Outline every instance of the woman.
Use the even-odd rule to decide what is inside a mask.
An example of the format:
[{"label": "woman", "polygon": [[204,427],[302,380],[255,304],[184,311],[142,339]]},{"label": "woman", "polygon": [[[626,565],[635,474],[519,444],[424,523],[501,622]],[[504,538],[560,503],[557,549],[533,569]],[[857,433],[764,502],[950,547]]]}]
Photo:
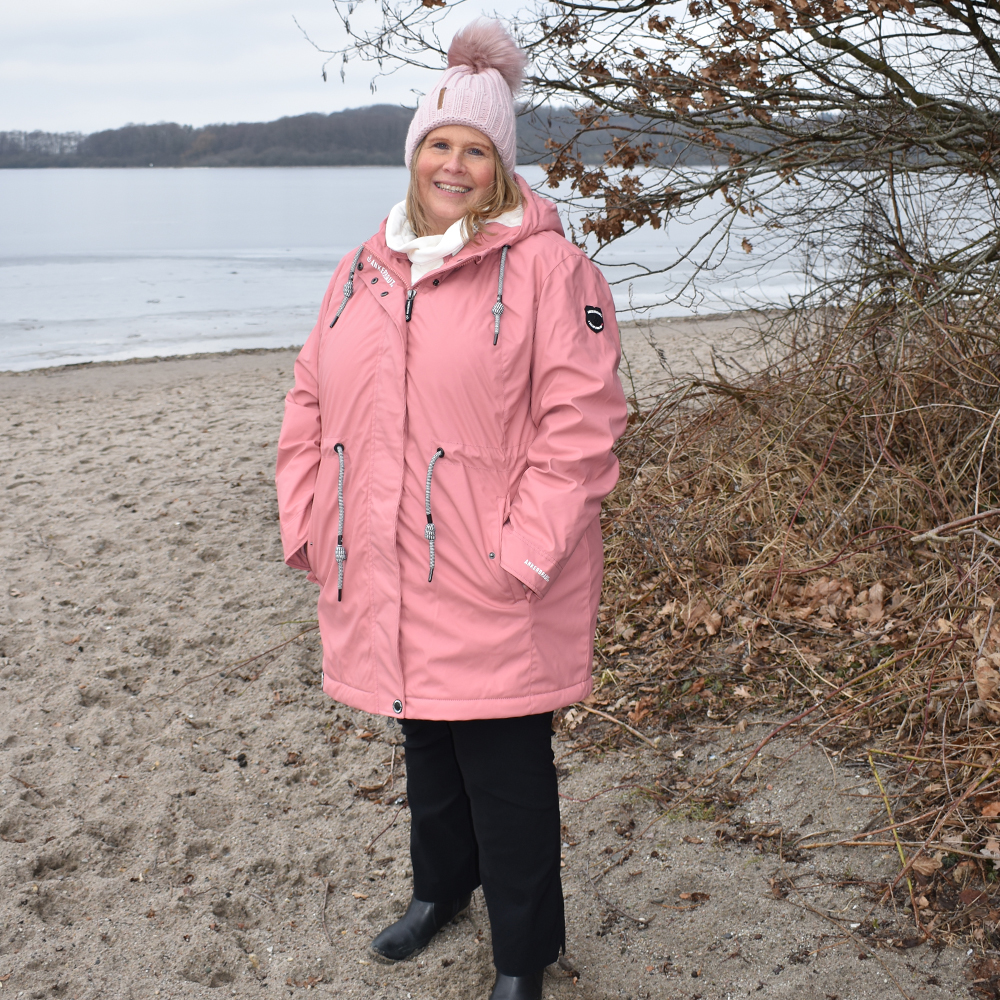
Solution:
[{"label": "woman", "polygon": [[555,208],[513,174],[516,147],[513,99],[524,65],[523,55],[496,21],[468,26],[451,44],[447,69],[416,111],[405,144],[411,179],[406,201],[394,207],[379,232],[340,263],[323,302],[318,322],[298,358],[279,443],[277,482],[285,560],[318,581],[325,692],[356,709],[403,720],[414,892],[406,915],[371,942],[375,957],[394,962],[414,954],[469,903],[471,892],[482,883],[492,928],[496,981],[491,1000],[540,998],[543,972],[564,945],[558,798],[551,743],[551,712],[590,693],[593,635],[603,573],[599,506],[618,478],[612,446],[625,426],[626,405],[617,373],[619,342],[609,287],[585,255],[564,238]]}]

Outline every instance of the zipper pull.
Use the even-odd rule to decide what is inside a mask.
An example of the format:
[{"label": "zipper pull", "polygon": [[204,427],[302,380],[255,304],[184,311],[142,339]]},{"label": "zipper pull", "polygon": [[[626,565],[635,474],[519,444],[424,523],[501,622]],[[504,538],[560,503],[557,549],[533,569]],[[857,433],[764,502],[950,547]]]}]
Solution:
[{"label": "zipper pull", "polygon": [[406,322],[410,322],[412,316],[413,304],[414,299],[417,293],[415,288],[410,288],[407,294],[405,309],[405,318]]}]

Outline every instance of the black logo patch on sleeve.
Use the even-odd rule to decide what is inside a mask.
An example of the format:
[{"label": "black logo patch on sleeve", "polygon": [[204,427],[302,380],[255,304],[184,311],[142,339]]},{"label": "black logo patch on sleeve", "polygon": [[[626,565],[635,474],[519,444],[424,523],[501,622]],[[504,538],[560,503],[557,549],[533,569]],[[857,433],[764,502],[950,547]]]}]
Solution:
[{"label": "black logo patch on sleeve", "polygon": [[604,328],[604,319],[602,310],[598,306],[585,305],[585,318],[586,324],[590,330],[597,333],[602,332]]}]

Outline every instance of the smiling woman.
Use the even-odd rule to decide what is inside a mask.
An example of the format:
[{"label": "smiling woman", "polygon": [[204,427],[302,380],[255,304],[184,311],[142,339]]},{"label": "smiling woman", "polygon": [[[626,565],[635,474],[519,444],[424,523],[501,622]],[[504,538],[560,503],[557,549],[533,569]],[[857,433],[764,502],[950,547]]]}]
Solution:
[{"label": "smiling woman", "polygon": [[278,449],[277,486],[285,560],[320,584],[319,618],[324,647],[324,691],[351,706],[403,721],[414,892],[406,913],[371,941],[372,955],[383,963],[408,959],[469,904],[472,891],[482,884],[491,923],[496,979],[490,1000],[541,1000],[544,967],[556,960],[566,938],[560,876],[560,816],[551,740],[552,712],[590,693],[594,630],[603,568],[599,506],[618,478],[612,445],[625,427],[626,405],[618,376],[619,340],[609,288],[592,261],[565,238],[555,207],[515,174],[514,95],[525,59],[498,22],[476,22],[455,37],[447,69],[421,103],[408,129],[405,160],[411,171],[408,198],[393,207],[381,230],[345,258],[334,274],[316,326],[297,361]]},{"label": "smiling woman", "polygon": [[434,129],[420,143],[411,161],[411,181],[406,204],[407,215],[416,236],[442,235],[455,223],[461,220],[463,241],[468,241],[488,221],[520,207],[522,198],[518,186],[488,138],[475,128],[462,125],[449,125]]}]

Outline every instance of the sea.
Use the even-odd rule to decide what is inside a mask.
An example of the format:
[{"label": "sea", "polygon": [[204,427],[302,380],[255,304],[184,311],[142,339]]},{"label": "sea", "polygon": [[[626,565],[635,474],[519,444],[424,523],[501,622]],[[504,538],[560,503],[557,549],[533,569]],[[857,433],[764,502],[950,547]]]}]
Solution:
[{"label": "sea", "polygon": [[[389,208],[404,197],[409,174],[403,167],[332,167],[328,168],[45,169],[0,171],[0,370],[20,370],[79,363],[301,345],[311,329],[336,262],[376,231]],[[605,249],[596,259],[611,283],[620,320],[644,316],[716,313],[786,302],[802,283],[788,261],[753,261],[741,252],[717,253],[710,272],[698,272],[685,251],[711,234],[716,207],[707,204],[697,217],[656,230],[643,228]],[[519,171],[544,194],[542,169],[528,166]],[[571,211],[564,213],[567,229],[580,221]],[[736,228],[726,238],[738,246],[742,237]]]}]

